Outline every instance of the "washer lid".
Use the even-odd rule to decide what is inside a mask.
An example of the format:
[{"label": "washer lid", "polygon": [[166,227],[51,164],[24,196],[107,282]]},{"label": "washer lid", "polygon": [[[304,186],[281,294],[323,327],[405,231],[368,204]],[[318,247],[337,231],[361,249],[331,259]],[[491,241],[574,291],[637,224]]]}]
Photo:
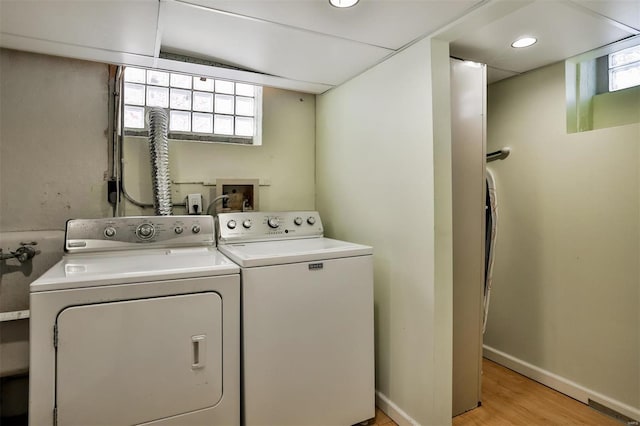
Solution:
[{"label": "washer lid", "polygon": [[30,285],[30,291],[35,292],[131,283],[213,276],[235,274],[239,274],[239,268],[214,248],[208,247],[191,248],[141,250],[112,253],[98,253],[82,255],[67,255]]},{"label": "washer lid", "polygon": [[373,254],[373,247],[331,239],[322,237],[305,239],[270,241],[219,245],[218,249],[227,256],[242,267],[251,267],[277,265],[292,263],[342,258]]}]

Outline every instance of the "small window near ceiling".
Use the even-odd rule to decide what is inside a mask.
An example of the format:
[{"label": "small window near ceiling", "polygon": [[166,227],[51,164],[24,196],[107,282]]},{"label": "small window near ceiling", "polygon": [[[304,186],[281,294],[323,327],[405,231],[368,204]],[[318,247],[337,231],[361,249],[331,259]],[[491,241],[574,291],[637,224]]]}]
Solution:
[{"label": "small window near ceiling", "polygon": [[640,35],[639,35],[569,58],[565,61],[567,129],[569,133],[588,131],[636,123],[640,122],[640,51]]},{"label": "small window near ceiling", "polygon": [[166,108],[169,118],[169,138],[174,139],[207,142],[226,142],[256,145],[261,145],[262,87],[233,81],[147,69],[127,67],[124,73],[124,120],[125,134],[139,136],[148,134],[145,114],[150,107]]},{"label": "small window near ceiling", "polygon": [[611,92],[628,88],[640,85],[640,44],[612,53],[608,55],[608,73],[609,91]]}]

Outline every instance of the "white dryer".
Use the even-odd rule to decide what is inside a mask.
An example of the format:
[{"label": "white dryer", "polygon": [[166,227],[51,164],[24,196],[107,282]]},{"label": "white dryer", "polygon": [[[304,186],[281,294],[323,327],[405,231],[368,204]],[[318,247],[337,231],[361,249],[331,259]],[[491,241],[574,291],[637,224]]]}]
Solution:
[{"label": "white dryer", "polygon": [[373,285],[372,247],[325,238],[318,212],[285,212],[273,213],[251,212],[218,214],[219,250],[241,267],[242,299],[242,313],[243,423],[248,426],[352,425],[375,417]]},{"label": "white dryer", "polygon": [[152,216],[68,221],[66,231],[64,258],[30,285],[30,385],[29,424],[34,425],[213,425],[240,425],[240,298],[239,268],[216,250],[213,218],[209,216]]}]

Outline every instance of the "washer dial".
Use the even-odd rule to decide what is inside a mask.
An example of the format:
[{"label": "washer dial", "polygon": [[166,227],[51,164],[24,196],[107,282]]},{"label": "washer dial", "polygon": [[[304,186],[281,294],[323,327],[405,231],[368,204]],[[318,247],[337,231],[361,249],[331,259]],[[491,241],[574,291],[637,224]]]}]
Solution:
[{"label": "washer dial", "polygon": [[135,231],[136,235],[139,239],[146,240],[153,238],[155,234],[155,229],[153,225],[148,223],[145,223],[138,226]]},{"label": "washer dial", "polygon": [[277,218],[273,217],[271,218],[269,218],[267,222],[269,227],[275,229],[279,227],[279,221]]}]

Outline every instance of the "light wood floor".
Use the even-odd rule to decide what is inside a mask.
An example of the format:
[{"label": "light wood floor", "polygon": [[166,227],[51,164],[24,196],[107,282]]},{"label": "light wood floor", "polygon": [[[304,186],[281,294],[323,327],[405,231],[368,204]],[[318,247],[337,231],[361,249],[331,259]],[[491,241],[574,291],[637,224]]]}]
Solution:
[{"label": "light wood floor", "polygon": [[484,358],[483,363],[482,392],[482,406],[454,418],[453,426],[490,425],[553,425],[620,426],[621,423],[596,411],[584,404]]},{"label": "light wood floor", "polygon": [[[623,424],[590,408],[586,405],[484,358],[483,363],[482,394],[482,406],[458,416],[453,419],[453,426],[503,426],[511,425],[534,426],[558,426],[563,425],[600,426],[619,426]],[[377,408],[375,426],[398,426],[395,422]]]},{"label": "light wood floor", "polygon": [[382,411],[377,407],[376,408],[376,413],[374,421],[372,425],[367,425],[370,426],[398,426],[397,424]]}]

